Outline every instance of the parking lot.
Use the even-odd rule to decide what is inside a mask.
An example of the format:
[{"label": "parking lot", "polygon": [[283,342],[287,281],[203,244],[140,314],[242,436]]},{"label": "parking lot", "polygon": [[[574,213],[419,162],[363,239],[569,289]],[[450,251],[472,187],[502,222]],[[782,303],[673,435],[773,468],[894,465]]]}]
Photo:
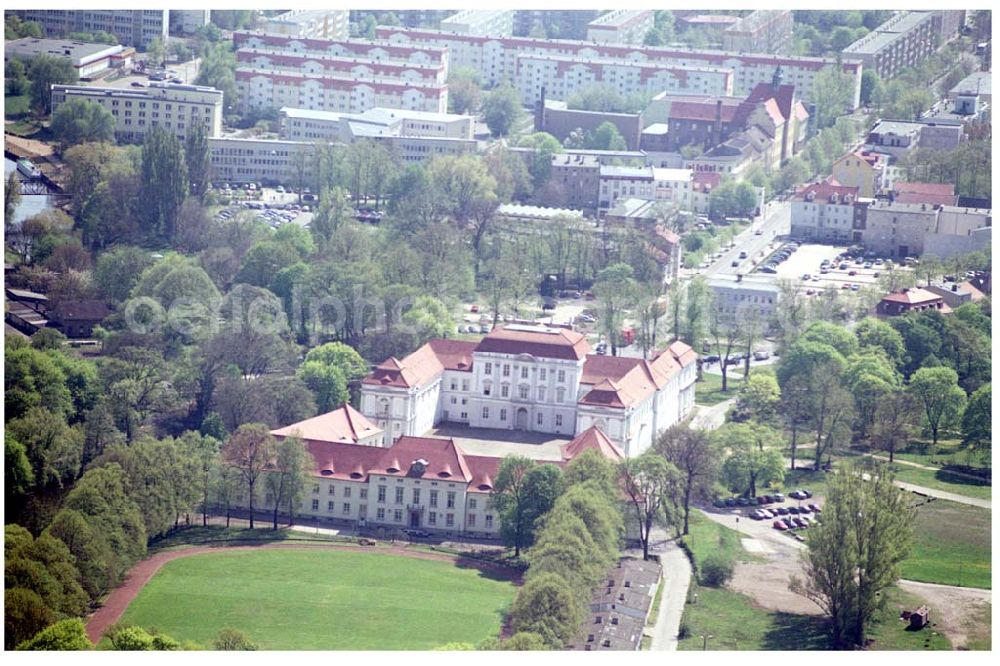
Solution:
[{"label": "parking lot", "polygon": [[[876,284],[882,272],[886,270],[887,264],[884,260],[877,258],[850,258],[842,256],[848,251],[848,247],[814,244],[804,244],[793,250],[787,259],[777,264],[775,273],[771,274],[776,279],[789,279],[801,284],[802,289],[820,294],[824,289],[833,289],[858,291],[867,286]],[[894,270],[911,270],[906,266],[894,265]],[[824,260],[831,263],[823,265]]]}]

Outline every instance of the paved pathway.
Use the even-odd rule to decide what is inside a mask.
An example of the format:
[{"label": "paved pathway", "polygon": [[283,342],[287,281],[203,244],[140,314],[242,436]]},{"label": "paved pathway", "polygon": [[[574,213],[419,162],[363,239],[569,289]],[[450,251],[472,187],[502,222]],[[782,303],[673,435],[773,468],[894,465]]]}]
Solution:
[{"label": "paved pathway", "polygon": [[[983,481],[984,477],[960,471],[948,470],[944,470],[940,467],[931,466],[896,458],[891,464],[896,464],[913,467],[934,472],[945,471],[947,474],[967,478],[978,481]],[[867,454],[872,458],[885,462],[889,462],[889,458],[885,456],[873,454]]]},{"label": "paved pathway", "polygon": [[656,622],[652,630],[651,651],[673,651],[677,649],[679,628],[685,605],[692,572],[688,558],[674,541],[667,541],[660,554],[663,571],[663,582],[664,588]]},{"label": "paved pathway", "polygon": [[691,420],[691,427],[711,430],[719,428],[724,424],[726,413],[735,401],[735,397],[712,406],[696,405],[697,410]]}]

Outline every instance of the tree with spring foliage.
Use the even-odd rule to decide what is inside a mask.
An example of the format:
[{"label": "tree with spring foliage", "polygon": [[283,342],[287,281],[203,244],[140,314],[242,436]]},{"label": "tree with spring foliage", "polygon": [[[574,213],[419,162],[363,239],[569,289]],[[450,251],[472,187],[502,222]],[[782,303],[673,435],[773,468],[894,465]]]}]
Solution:
[{"label": "tree with spring foliage", "polygon": [[654,443],[654,450],[677,469],[680,492],[680,501],[683,518],[681,532],[685,536],[689,531],[690,504],[692,499],[706,496],[718,476],[720,461],[719,451],[714,440],[707,431],[691,428],[689,424],[684,423],[675,425],[662,432]]},{"label": "tree with spring foliage", "polygon": [[793,578],[789,589],[817,603],[830,619],[833,644],[841,650],[865,646],[867,634],[877,612],[885,604],[884,591],[900,580],[900,563],[909,556],[914,534],[915,510],[908,505],[908,496],[894,485],[892,472],[886,464],[877,464],[867,467],[846,465],[830,480],[822,520],[811,530],[803,560],[805,576]]},{"label": "tree with spring foliage", "polygon": [[677,508],[673,500],[683,495],[681,476],[676,467],[654,451],[648,451],[638,457],[625,460],[620,467],[624,488],[639,531],[639,536],[643,551],[643,559],[648,561],[651,532],[655,522],[672,523],[677,519]]},{"label": "tree with spring foliage", "polygon": [[259,481],[274,457],[275,453],[275,439],[270,435],[268,426],[261,423],[248,423],[239,427],[227,440],[223,448],[223,456],[225,463],[237,471],[249,498],[249,527],[254,530],[254,501]]},{"label": "tree with spring foliage", "polygon": [[311,457],[302,440],[296,437],[285,437],[277,443],[274,461],[268,465],[265,484],[273,506],[273,529],[278,530],[278,514],[283,505],[287,509],[289,521],[294,519],[294,507],[300,502],[310,475]]},{"label": "tree with spring foliage", "polygon": [[931,432],[933,444],[937,445],[941,430],[950,426],[959,420],[966,403],[966,394],[958,385],[958,375],[953,369],[946,367],[926,367],[918,369],[913,375],[909,385],[910,390],[924,408],[927,425]]},{"label": "tree with spring foliage", "polygon": [[208,143],[208,132],[203,122],[193,121],[185,139],[184,152],[186,163],[190,194],[200,200],[207,190],[209,175],[211,171],[211,156]]},{"label": "tree with spring foliage", "polygon": [[183,147],[175,135],[164,128],[154,127],[146,136],[142,146],[141,173],[142,198],[145,203],[147,226],[147,232],[157,239],[168,242],[173,239],[179,212],[189,189],[188,170]]}]

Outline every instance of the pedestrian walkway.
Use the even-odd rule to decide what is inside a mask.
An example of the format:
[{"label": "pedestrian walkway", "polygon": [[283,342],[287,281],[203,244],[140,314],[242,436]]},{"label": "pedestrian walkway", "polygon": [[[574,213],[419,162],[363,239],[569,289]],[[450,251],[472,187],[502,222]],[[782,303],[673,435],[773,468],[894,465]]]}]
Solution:
[{"label": "pedestrian walkway", "polygon": [[686,555],[674,541],[668,541],[659,554],[663,573],[663,591],[657,618],[652,631],[651,651],[673,651],[677,649],[679,629],[691,580],[691,565]]},{"label": "pedestrian walkway", "polygon": [[[896,458],[891,463],[896,464],[913,467],[934,472],[945,471],[947,474],[970,479],[970,480],[983,481],[983,477],[965,472],[950,470],[946,470],[940,467],[931,466]],[[873,454],[869,454],[869,457],[885,462],[890,462],[887,456]]]}]

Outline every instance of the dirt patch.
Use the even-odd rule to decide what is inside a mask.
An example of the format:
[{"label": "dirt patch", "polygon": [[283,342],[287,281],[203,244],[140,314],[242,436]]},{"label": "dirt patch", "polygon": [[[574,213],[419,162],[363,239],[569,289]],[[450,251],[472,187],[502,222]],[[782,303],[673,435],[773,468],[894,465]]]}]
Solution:
[{"label": "dirt patch", "polygon": [[788,586],[791,575],[802,576],[801,567],[797,562],[789,561],[781,564],[771,561],[760,563],[738,563],[728,587],[751,598],[756,606],[768,610],[807,615],[821,615],[822,611],[815,603],[789,590]]},{"label": "dirt patch", "polygon": [[906,581],[901,581],[899,587],[922,598],[931,607],[931,621],[937,624],[937,629],[948,637],[955,648],[968,647],[970,637],[977,637],[991,632],[991,626],[982,627],[983,621],[990,622],[990,613],[984,611],[991,606],[991,590],[942,586]]},{"label": "dirt patch", "polygon": [[388,548],[366,548],[351,545],[313,544],[292,544],[271,543],[252,546],[199,546],[162,552],[140,562],[129,571],[122,585],[111,592],[104,601],[102,606],[87,619],[86,628],[88,636],[95,645],[100,641],[106,631],[119,620],[131,601],[165,563],[175,559],[208,552],[217,552],[222,549],[231,550],[255,550],[265,548],[310,549],[317,548],[404,556],[419,559],[451,562],[462,568],[476,568],[516,583],[522,578],[520,572],[488,562],[483,562],[467,557],[409,549],[405,546],[392,546]]}]

